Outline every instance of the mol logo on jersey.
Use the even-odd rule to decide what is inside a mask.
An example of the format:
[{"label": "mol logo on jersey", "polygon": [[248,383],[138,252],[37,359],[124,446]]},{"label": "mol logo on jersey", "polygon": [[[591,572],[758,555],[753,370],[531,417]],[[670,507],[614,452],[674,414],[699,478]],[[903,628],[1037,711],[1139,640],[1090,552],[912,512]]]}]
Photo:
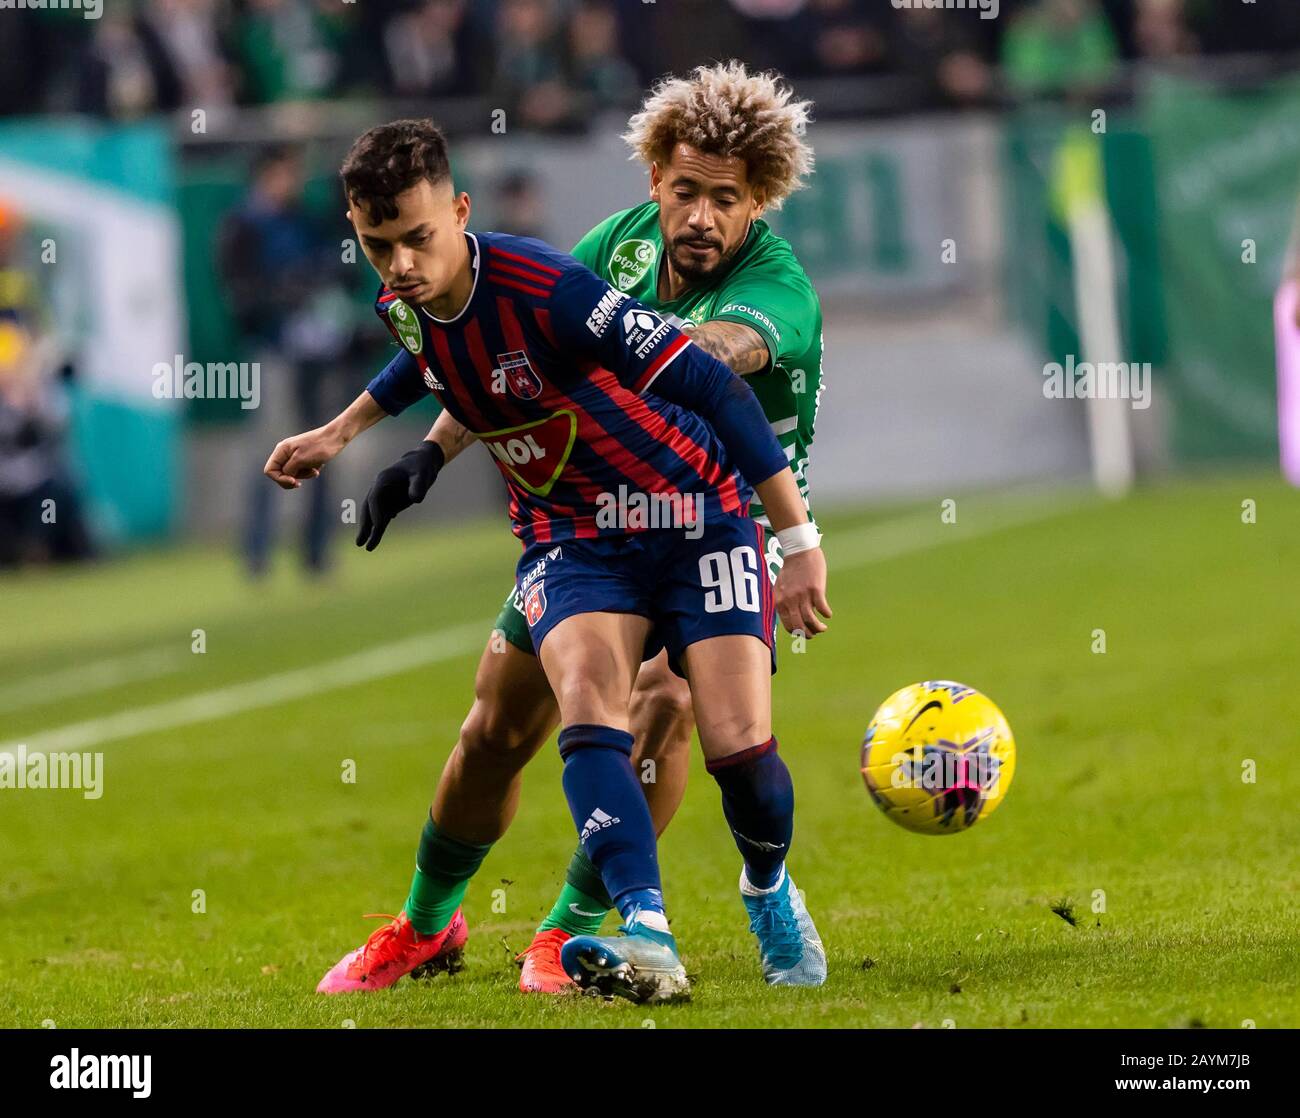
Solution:
[{"label": "mol logo on jersey", "polygon": [[542,393],[543,385],[539,376],[532,367],[526,353],[522,351],[513,351],[508,353],[496,355],[499,367],[512,394],[521,399],[528,400],[536,399]]},{"label": "mol logo on jersey", "polygon": [[544,419],[512,428],[479,434],[477,438],[487,446],[504,472],[516,482],[535,495],[546,497],[564,468],[576,439],[577,420],[574,411],[562,410]]}]

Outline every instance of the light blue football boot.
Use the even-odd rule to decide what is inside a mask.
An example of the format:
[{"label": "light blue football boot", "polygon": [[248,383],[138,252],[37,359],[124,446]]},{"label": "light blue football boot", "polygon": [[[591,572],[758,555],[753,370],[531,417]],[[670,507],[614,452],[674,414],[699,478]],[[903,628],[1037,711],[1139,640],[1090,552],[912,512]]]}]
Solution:
[{"label": "light blue football boot", "polygon": [[616,995],[640,1004],[659,1004],[690,1000],[690,985],[673,937],[662,914],[643,912],[635,915],[619,929],[619,936],[576,936],[566,940],[561,949],[561,966],[580,989],[607,995]]},{"label": "light blue football boot", "polygon": [[760,892],[752,887],[743,869],[740,880],[741,895],[750,917],[750,929],[758,938],[764,977],[769,985],[820,986],[825,982],[827,971],[825,950],[800,893],[787,872],[783,869],[781,883],[770,892]]}]

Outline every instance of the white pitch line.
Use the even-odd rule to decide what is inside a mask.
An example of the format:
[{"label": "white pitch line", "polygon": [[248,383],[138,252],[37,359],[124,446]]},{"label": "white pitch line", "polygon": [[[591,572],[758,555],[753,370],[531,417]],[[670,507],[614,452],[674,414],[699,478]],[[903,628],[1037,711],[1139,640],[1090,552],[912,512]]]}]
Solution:
[{"label": "white pitch line", "polygon": [[[473,622],[451,629],[420,635],[327,662],[205,692],[151,706],[129,710],[37,733],[21,741],[0,743],[0,753],[24,744],[32,751],[78,751],[110,741],[226,717],[386,677],[469,653],[480,647],[489,631],[485,623]],[[949,526],[937,522],[937,515],[917,514],[880,522],[832,539],[830,568],[841,570],[920,552],[948,543],[975,539],[1007,528],[1053,518],[1088,502],[1061,496],[1050,504],[1038,503],[1006,513],[990,515],[987,506],[964,514],[967,518]]]},{"label": "white pitch line", "polygon": [[32,751],[79,751],[111,741],[175,728],[247,712],[386,677],[464,655],[482,647],[490,630],[484,622],[475,623],[412,637],[330,661],[200,693],[154,705],[127,710],[33,734],[23,739],[0,744],[0,752],[12,750],[23,743]]},{"label": "white pitch line", "polygon": [[71,666],[42,675],[27,677],[0,688],[0,713],[82,696],[122,685],[179,671],[182,665],[183,651],[173,648],[157,648],[147,651]]}]

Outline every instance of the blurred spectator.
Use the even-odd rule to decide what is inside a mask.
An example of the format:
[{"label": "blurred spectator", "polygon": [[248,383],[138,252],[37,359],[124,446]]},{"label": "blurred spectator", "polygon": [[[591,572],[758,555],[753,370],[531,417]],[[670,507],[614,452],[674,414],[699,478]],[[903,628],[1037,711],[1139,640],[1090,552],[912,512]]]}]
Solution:
[{"label": "blurred spectator", "polygon": [[986,21],[980,21],[976,12],[912,7],[897,11],[889,52],[893,71],[916,81],[922,90],[922,103],[913,107],[959,106],[986,103],[991,99],[997,85],[995,69],[985,57],[981,34]]},{"label": "blurred spectator", "polygon": [[635,66],[643,86],[669,73],[684,75],[695,67],[712,60],[750,57],[751,45],[746,22],[732,5],[722,0],[674,0],[670,3],[643,4],[640,0],[617,0],[620,20],[622,51]]},{"label": "blurred spectator", "polygon": [[497,23],[498,44],[495,65],[494,93],[504,100],[511,117],[517,117],[528,127],[547,128],[562,127],[572,123],[576,105],[567,77],[564,58],[564,40],[557,0],[501,0]]},{"label": "blurred spectator", "polygon": [[871,6],[859,0],[809,0],[808,12],[811,28],[811,52],[808,60],[812,71],[821,76],[833,76],[839,74],[863,74],[880,68],[886,60],[886,41],[882,25],[887,14],[882,6]]},{"label": "blurred spectator", "polygon": [[77,11],[42,10],[33,19],[0,21],[0,114],[71,108],[123,120],[199,105],[210,113],[225,106],[346,97],[452,98],[491,93],[514,125],[562,131],[585,127],[593,106],[624,106],[665,73],[684,73],[710,59],[743,58],[754,68],[776,68],[792,80],[843,79],[847,96],[823,98],[821,115],[989,104],[1003,86],[1031,96],[1091,91],[1114,76],[1117,59],[1300,50],[1300,0],[1001,0],[1000,19],[981,19],[979,9],[918,0],[898,9],[888,0],[349,0],[109,0],[100,20],[83,20]]},{"label": "blurred spectator", "polygon": [[[301,152],[280,146],[264,152],[255,163],[252,186],[246,200],[223,221],[218,236],[218,264],[231,308],[246,347],[256,353],[261,370],[260,399],[245,457],[253,470],[244,553],[250,574],[257,576],[265,572],[272,542],[274,488],[260,474],[261,465],[281,432],[318,426],[338,410],[336,397],[357,337],[348,307],[338,243],[304,211],[302,201],[304,181]],[[306,565],[313,574],[323,571],[333,515],[328,475],[310,487],[304,551]]]},{"label": "blurred spectator", "polygon": [[1184,0],[1137,0],[1134,21],[1135,46],[1139,55],[1149,58],[1166,58],[1198,53],[1200,44],[1188,25]]},{"label": "blurred spectator", "polygon": [[588,95],[599,105],[619,105],[635,100],[640,92],[640,83],[634,67],[619,53],[617,16],[612,6],[602,0],[583,0],[573,12],[569,30],[569,40],[573,69],[573,80],[578,90]]},{"label": "blurred spectator", "polygon": [[1082,93],[1102,85],[1112,76],[1118,57],[1116,38],[1097,0],[1036,0],[1013,17],[1003,42],[1002,61],[1006,79],[1011,87],[1023,93]]},{"label": "blurred spectator", "polygon": [[152,24],[147,20],[136,16],[125,6],[107,4],[96,26],[89,46],[77,69],[76,107],[79,111],[116,119],[133,119],[153,113],[173,111],[181,105],[184,87],[176,65]]},{"label": "blurred spectator", "polygon": [[520,169],[509,173],[497,184],[494,228],[520,236],[546,238],[546,227],[543,198],[537,179],[530,171]]},{"label": "blurred spectator", "polygon": [[209,112],[230,105],[233,99],[234,75],[222,49],[217,23],[215,0],[150,0],[141,18],[142,26],[147,27],[156,39],[180,81],[183,99],[186,105],[203,107]]},{"label": "blurred spectator", "polygon": [[[59,82],[60,64],[70,58],[79,62],[86,56],[85,43],[90,37],[92,21],[82,19],[60,20],[10,16],[0,20],[0,58],[5,62],[0,68],[0,115],[25,115],[46,110]],[[70,12],[79,17],[81,12]]]},{"label": "blurred spectator", "polygon": [[45,559],[60,561],[92,558],[94,548],[82,514],[80,497],[63,449],[68,405],[62,382],[71,374],[56,338],[40,323],[32,280],[21,259],[21,225],[15,212],[0,202],[0,568]]},{"label": "blurred spectator", "polygon": [[470,95],[480,91],[483,83],[481,62],[487,52],[478,41],[474,25],[468,17],[468,0],[424,0],[417,7],[392,18],[384,29],[383,37],[391,91],[404,96],[439,96]]},{"label": "blurred spectator", "polygon": [[237,47],[244,74],[244,98],[257,104],[319,97],[328,93],[339,72],[338,46],[346,27],[346,15],[329,8],[324,0],[319,4],[310,0],[249,0],[248,9],[240,24],[237,36]]},{"label": "blurred spectator", "polygon": [[886,63],[886,27],[893,13],[888,4],[872,4],[867,0],[730,0],[731,7],[744,18],[746,45],[731,52],[743,55],[752,65],[777,69],[789,79],[864,74],[880,70]]}]

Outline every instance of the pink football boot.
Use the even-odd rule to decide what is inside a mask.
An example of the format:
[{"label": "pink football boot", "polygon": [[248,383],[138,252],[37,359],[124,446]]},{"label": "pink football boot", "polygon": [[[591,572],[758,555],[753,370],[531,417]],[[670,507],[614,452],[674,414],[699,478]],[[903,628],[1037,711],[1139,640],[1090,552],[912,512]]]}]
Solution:
[{"label": "pink football boot", "polygon": [[430,977],[439,972],[455,973],[463,968],[463,948],[468,936],[466,923],[459,907],[447,927],[438,933],[424,935],[413,929],[404,911],[396,917],[379,914],[369,915],[390,919],[389,923],[377,929],[362,946],[343,957],[320,981],[316,992],[328,994],[387,988],[409,973],[414,978]]},{"label": "pink football boot", "polygon": [[571,938],[569,933],[557,928],[537,933],[529,947],[515,959],[521,967],[519,990],[525,993],[564,994],[577,993],[577,986],[560,965],[560,950],[564,942]]}]

